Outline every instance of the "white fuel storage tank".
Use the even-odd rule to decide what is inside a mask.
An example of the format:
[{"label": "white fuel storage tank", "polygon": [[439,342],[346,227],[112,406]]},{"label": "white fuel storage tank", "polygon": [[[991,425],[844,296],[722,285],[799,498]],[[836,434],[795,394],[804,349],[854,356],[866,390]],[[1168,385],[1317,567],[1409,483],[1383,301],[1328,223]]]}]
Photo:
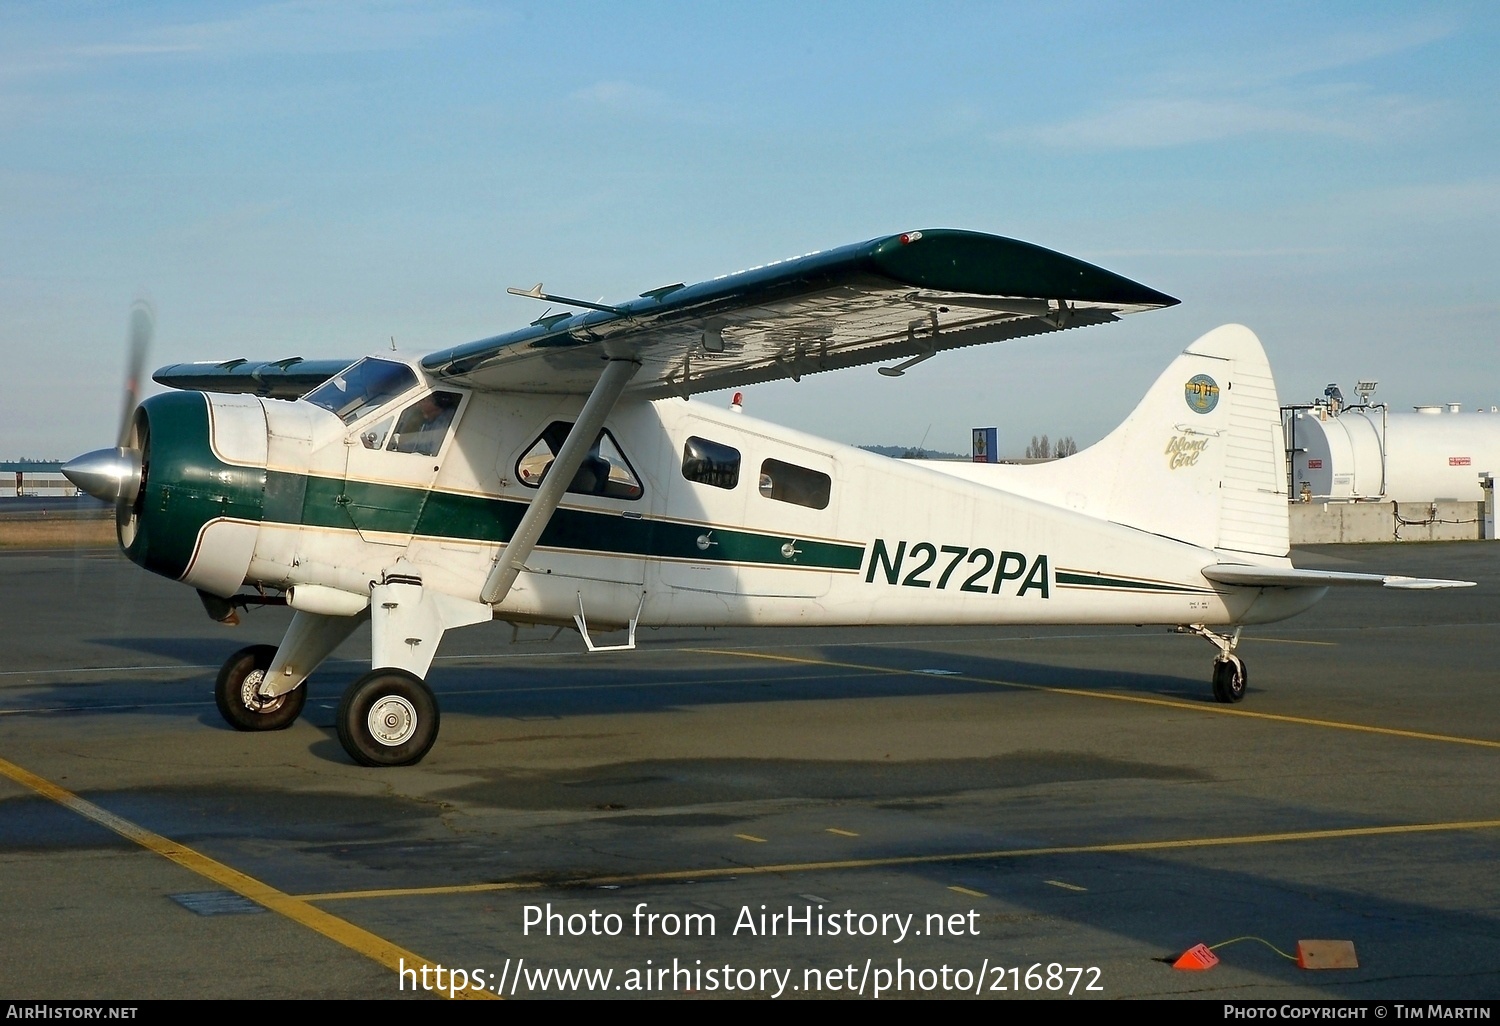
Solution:
[{"label": "white fuel storage tank", "polygon": [[1390,412],[1385,406],[1339,408],[1326,406],[1288,410],[1285,424],[1287,445],[1291,459],[1291,495],[1294,500],[1306,491],[1315,499],[1426,502],[1438,500],[1483,501],[1480,473],[1500,476],[1500,413],[1461,412],[1455,403],[1448,406],[1421,407],[1410,413]]}]

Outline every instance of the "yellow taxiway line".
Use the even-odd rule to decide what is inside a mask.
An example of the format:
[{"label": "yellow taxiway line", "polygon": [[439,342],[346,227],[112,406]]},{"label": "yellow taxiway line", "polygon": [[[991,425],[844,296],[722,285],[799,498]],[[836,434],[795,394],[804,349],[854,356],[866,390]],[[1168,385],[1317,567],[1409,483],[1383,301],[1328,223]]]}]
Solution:
[{"label": "yellow taxiway line", "polygon": [[[943,676],[944,681],[973,683],[1022,690],[1147,705],[1200,713],[1234,716],[1260,720],[1421,740],[1500,749],[1500,741],[1406,730],[1371,725],[1248,710],[1223,704],[1192,703],[1160,698],[1051,686],[1027,684],[956,673]],[[691,649],[698,653],[809,665],[890,675],[930,678],[930,674],[915,670],[739,650]]]},{"label": "yellow taxiway line", "polygon": [[311,902],[510,891],[530,891],[561,887],[595,887],[825,871],[850,870],[1063,855],[1140,853],[1260,844],[1330,840],[1352,838],[1500,829],[1500,820],[1478,820],[1236,835],[931,854],[756,865],[739,865],[541,881],[513,881],[477,884],[316,893],[296,896],[300,901]]},{"label": "yellow taxiway line", "polygon": [[[1158,852],[1229,846],[1446,832],[1500,829],[1500,820],[1461,821],[1047,847],[721,867],[602,876],[562,881],[515,881],[432,887],[398,888],[291,895],[114,814],[10,762],[0,759],[0,773],[21,785],[167,859],[392,969],[437,965],[378,936],[315,907],[314,902],[399,897],[538,890],[560,885],[605,886],[820,871],[847,870],[1060,855]],[[1500,749],[1500,742],[1199,704],[1150,697],[1027,684],[956,674],[943,679],[1047,693],[1114,700],[1173,709]],[[818,666],[878,674],[928,677],[922,671],[746,651],[691,649],[700,653]],[[463,990],[456,997],[494,998],[493,993]]]},{"label": "yellow taxiway line", "polygon": [[[940,854],[727,867],[594,877],[565,881],[573,886],[599,886],[784,873],[857,869],[1053,855],[1147,852],[1238,845],[1500,828],[1500,820],[1481,820],[1149,841]],[[944,681],[957,681],[1077,697],[1105,699],[1193,712],[1235,716],[1267,721],[1488,748],[1500,748],[1500,741],[1413,731],[1378,726],[1264,712],[1151,697],[1020,683],[960,674],[943,676]],[[307,894],[300,897],[311,902],[487,892],[540,890],[552,885],[527,880],[420,888],[400,888]],[[822,667],[870,673],[931,678],[922,671],[750,651],[694,648],[683,651]]]},{"label": "yellow taxiway line", "polygon": [[[420,976],[425,966],[436,970],[438,965],[310,904],[306,899],[289,895],[197,851],[114,814],[49,781],[1,758],[1,775],[144,848],[208,880],[280,914],[396,972],[415,969]],[[452,996],[459,998],[496,998],[489,992],[462,990]],[[436,992],[448,996],[447,990]]]}]

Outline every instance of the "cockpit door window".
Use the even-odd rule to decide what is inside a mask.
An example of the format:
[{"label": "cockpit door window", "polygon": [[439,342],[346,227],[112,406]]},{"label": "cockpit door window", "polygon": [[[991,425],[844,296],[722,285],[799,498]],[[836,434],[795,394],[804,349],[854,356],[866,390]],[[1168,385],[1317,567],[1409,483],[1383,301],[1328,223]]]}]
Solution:
[{"label": "cockpit door window", "polygon": [[425,395],[402,412],[386,447],[388,451],[434,456],[438,454],[448,433],[462,397],[456,392],[437,391]]}]

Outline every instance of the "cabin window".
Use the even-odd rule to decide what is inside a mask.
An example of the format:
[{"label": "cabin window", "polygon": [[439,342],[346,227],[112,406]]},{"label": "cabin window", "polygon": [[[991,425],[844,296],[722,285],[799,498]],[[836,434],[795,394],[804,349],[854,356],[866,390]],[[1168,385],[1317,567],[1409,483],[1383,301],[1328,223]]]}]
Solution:
[{"label": "cabin window", "polygon": [[759,481],[759,490],[762,495],[774,500],[791,503],[815,509],[824,509],[829,505],[831,490],[831,479],[827,474],[774,459],[767,459],[762,463]]},{"label": "cabin window", "polygon": [[695,436],[687,439],[683,451],[682,474],[686,480],[725,489],[734,489],[738,483],[741,458],[740,452],[732,447]]},{"label": "cabin window", "polygon": [[[607,430],[601,430],[568,487],[568,493],[603,496],[608,498],[633,500],[642,497],[643,490],[638,477]],[[516,466],[516,477],[523,485],[533,488],[539,487],[562,447],[573,424],[558,421],[550,424],[538,440],[525,451]]]},{"label": "cabin window", "polygon": [[402,364],[380,359],[369,358],[360,361],[331,378],[306,396],[306,400],[339,416],[345,424],[352,424],[363,416],[416,386],[417,378],[410,368]]},{"label": "cabin window", "polygon": [[443,444],[461,400],[461,394],[453,392],[438,391],[427,394],[403,411],[387,446],[389,451],[436,456]]}]

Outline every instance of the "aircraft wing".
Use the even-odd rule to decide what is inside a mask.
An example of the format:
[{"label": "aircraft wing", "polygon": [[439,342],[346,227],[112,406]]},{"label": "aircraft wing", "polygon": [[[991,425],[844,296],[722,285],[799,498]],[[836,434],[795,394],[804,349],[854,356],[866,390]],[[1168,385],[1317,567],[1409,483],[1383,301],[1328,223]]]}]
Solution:
[{"label": "aircraft wing", "polygon": [[1216,564],[1201,571],[1204,577],[1215,582],[1247,586],[1297,587],[1362,586],[1381,586],[1394,589],[1419,590],[1471,587],[1477,582],[1416,578],[1403,576],[1255,566],[1240,564]]},{"label": "aircraft wing", "polygon": [[[642,364],[627,390],[641,398],[680,396],[874,363],[908,359],[963,347],[1113,321],[1123,314],[1176,305],[1178,300],[1086,262],[1024,242],[967,231],[940,229],[903,233],[775,263],[690,286],[672,285],[606,309],[544,315],[525,328],[432,353],[421,364],[433,376],[482,390],[586,395],[593,387],[607,358],[627,358]],[[352,363],[353,359],[183,363],[164,367],[152,374],[155,381],[176,388],[297,399]]]},{"label": "aircraft wing", "polygon": [[476,389],[571,394],[590,392],[606,359],[629,359],[642,364],[628,390],[641,399],[679,396],[885,361],[1116,320],[1120,314],[1175,305],[1178,300],[1080,260],[1027,243],[966,231],[940,229],[895,235],[775,263],[689,286],[668,286],[606,309],[544,315],[527,327],[428,355],[421,363],[430,374]]}]

